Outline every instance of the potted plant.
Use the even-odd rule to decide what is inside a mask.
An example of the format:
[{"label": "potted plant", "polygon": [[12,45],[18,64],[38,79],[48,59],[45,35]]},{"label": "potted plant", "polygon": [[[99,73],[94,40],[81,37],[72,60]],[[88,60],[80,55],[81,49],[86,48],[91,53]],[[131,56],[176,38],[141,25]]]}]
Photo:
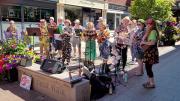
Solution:
[{"label": "potted plant", "polygon": [[9,81],[17,81],[18,79],[18,72],[16,68],[18,66],[19,62],[18,62],[16,57],[14,56],[16,55],[5,55],[1,60],[0,64],[2,65],[0,66],[1,72],[1,78],[4,78]]},{"label": "potted plant", "polygon": [[164,40],[164,45],[175,45],[175,41],[177,40],[174,39],[174,35],[177,35],[176,29],[175,28],[171,22],[167,22],[166,25],[167,25],[164,31],[164,38],[163,42]]},{"label": "potted plant", "polygon": [[0,50],[1,48],[0,55],[0,72],[1,78],[3,78],[9,81],[17,81],[18,79],[18,75],[17,68],[16,68],[19,64],[22,56],[26,53],[25,52],[26,44],[19,40],[18,41],[15,39],[11,39],[9,40],[8,40],[0,44]]},{"label": "potted plant", "polygon": [[22,57],[20,65],[21,65],[25,67],[32,66],[32,65],[34,58],[35,55],[33,51],[29,50],[26,50],[24,53],[23,57]]}]

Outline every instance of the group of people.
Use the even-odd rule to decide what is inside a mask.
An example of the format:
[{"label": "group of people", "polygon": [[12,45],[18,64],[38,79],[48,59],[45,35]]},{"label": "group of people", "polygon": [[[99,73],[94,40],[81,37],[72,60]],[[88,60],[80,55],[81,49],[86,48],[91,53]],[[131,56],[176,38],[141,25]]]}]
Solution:
[{"label": "group of people", "polygon": [[[99,55],[103,58],[104,64],[107,63],[107,60],[110,53],[110,49],[108,49],[110,45],[108,40],[110,35],[108,30],[106,29],[106,25],[104,21],[101,19],[97,25],[99,29],[98,32],[95,28],[95,26],[93,22],[88,22],[86,27],[85,28],[80,25],[80,20],[76,19],[74,22],[74,26],[72,26],[71,21],[68,19],[63,20],[63,18],[62,17],[58,19],[58,25],[54,22],[54,18],[52,17],[50,17],[50,22],[48,25],[44,19],[41,19],[39,24],[41,35],[39,39],[40,39],[40,52],[43,56],[44,53],[43,53],[45,50],[45,55],[48,56],[50,55],[49,51],[50,52],[52,48],[54,46],[56,50],[58,50],[59,55],[62,60],[62,61],[64,64],[68,64],[70,63],[72,48],[70,47],[73,47],[73,57],[76,57],[77,51],[76,53],[76,48],[78,48],[79,59],[80,57],[81,59],[81,40],[84,40],[86,44],[85,53],[85,60],[91,63],[93,63],[97,56],[96,55],[96,40],[98,41],[100,53],[102,55]],[[50,31],[51,28],[54,31]],[[48,49],[50,46],[50,51]]]},{"label": "group of people", "polygon": [[[58,20],[58,24],[55,23],[53,17],[50,17],[48,25],[45,19],[41,19],[39,25],[41,36],[39,37],[40,43],[40,50],[41,56],[50,56],[50,52],[52,51],[53,47],[58,51],[60,60],[61,58],[63,63],[68,65],[70,63],[72,48],[73,46],[73,56],[75,57],[77,53],[76,47],[78,49],[79,59],[81,58],[81,41],[84,40],[86,44],[85,49],[85,60],[91,63],[94,63],[94,61],[97,57],[96,52],[96,40],[99,46],[100,56],[103,61],[102,67],[106,69],[108,65],[107,64],[109,58],[113,49],[119,50],[117,54],[121,56],[121,61],[118,62],[116,66],[120,66],[122,60],[122,71],[124,71],[126,65],[127,59],[127,52],[129,45],[131,50],[132,56],[132,60],[136,59],[138,63],[137,71],[136,75],[139,76],[143,75],[143,63],[145,63],[145,67],[148,77],[148,81],[142,85],[146,88],[154,88],[155,86],[154,77],[152,69],[153,65],[159,62],[159,57],[157,45],[159,37],[158,31],[156,27],[156,23],[154,19],[150,18],[145,21],[142,19],[134,20],[130,20],[130,18],[126,17],[121,20],[120,24],[115,31],[114,39],[115,39],[114,43],[110,43],[109,39],[110,37],[110,33],[108,30],[104,20],[101,17],[98,21],[98,24],[96,25],[98,29],[96,29],[93,22],[88,22],[85,28],[80,24],[80,20],[76,19],[74,22],[74,26],[72,26],[72,22],[68,19],[64,20],[61,16]],[[11,27],[8,27],[7,32],[12,32],[12,33],[16,32],[13,21],[10,22]]]},{"label": "group of people", "polygon": [[142,85],[146,88],[155,88],[154,75],[152,70],[152,66],[155,64],[159,63],[159,56],[157,44],[158,43],[159,35],[158,31],[156,27],[156,23],[154,19],[152,18],[150,18],[145,21],[142,19],[134,20],[130,20],[129,17],[125,17],[122,21],[120,25],[116,30],[116,47],[121,50],[119,54],[121,54],[122,58],[122,67],[123,71],[126,65],[127,57],[127,49],[129,44],[131,50],[132,60],[136,58],[136,60],[138,63],[138,65],[136,73],[137,76],[142,76],[144,72],[143,71],[143,63],[145,64],[145,68],[148,76],[148,78],[147,82]]}]

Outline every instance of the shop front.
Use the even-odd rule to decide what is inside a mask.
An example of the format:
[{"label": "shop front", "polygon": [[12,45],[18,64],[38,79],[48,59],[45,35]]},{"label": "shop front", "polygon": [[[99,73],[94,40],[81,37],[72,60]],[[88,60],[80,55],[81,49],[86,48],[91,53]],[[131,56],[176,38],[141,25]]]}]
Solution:
[{"label": "shop front", "polygon": [[180,1],[176,1],[176,3],[174,7],[172,9],[174,18],[175,16],[177,21],[178,23],[180,20],[180,12],[179,14],[180,10]]},{"label": "shop front", "polygon": [[[66,0],[64,3],[63,0],[60,0],[59,3],[60,3],[59,5],[59,9],[61,9],[58,13],[61,13],[62,14],[57,14],[63,16],[64,18],[69,19],[72,21],[76,20],[74,19],[78,19],[80,20],[82,25],[85,26],[86,26],[87,22],[91,21],[95,23],[93,24],[97,24],[97,22],[98,18],[102,16],[105,17],[105,15],[103,15],[104,8],[105,10],[107,5],[108,4],[105,4],[104,0],[96,0],[98,1],[92,0],[93,1],[85,0],[87,1],[83,0],[75,0],[77,1],[71,0]],[[65,10],[63,15],[61,12],[64,12],[62,11],[61,10]]]},{"label": "shop front", "polygon": [[115,30],[119,24],[122,18],[124,18],[124,17],[129,15],[129,13],[127,11],[128,8],[125,6],[117,5],[113,4],[109,4],[108,6],[107,17],[107,23],[109,27],[109,30]]},{"label": "shop front", "polygon": [[90,21],[94,22],[96,25],[98,18],[102,16],[102,10],[100,9],[89,8],[83,7],[73,6],[69,5],[65,5],[65,17],[66,19],[70,19],[71,21],[75,21],[75,19],[79,19],[80,20],[82,25],[85,26],[86,26],[87,22]]},{"label": "shop front", "polygon": [[18,32],[21,32],[25,30],[27,26],[28,27],[37,26],[37,21],[38,23],[40,19],[46,19],[48,22],[49,17],[52,16],[57,16],[55,15],[56,7],[56,2],[53,1],[47,2],[35,0],[32,1],[28,0],[9,0],[3,1],[5,0],[1,1],[0,2],[0,22],[1,32],[0,36],[1,40],[3,38],[3,34],[6,30],[9,25],[9,21],[12,20],[14,20],[16,23],[16,25]]}]

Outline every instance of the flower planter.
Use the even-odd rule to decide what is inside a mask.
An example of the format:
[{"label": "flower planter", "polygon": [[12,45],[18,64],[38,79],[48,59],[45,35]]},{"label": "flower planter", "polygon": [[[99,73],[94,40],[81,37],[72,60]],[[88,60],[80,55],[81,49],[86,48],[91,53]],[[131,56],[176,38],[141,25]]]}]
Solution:
[{"label": "flower planter", "polygon": [[3,79],[3,75],[4,74],[0,73],[0,81],[4,80]]},{"label": "flower planter", "polygon": [[164,46],[174,46],[175,44],[175,40],[171,40],[167,41],[164,41]]},{"label": "flower planter", "polygon": [[2,73],[0,74],[2,74],[1,78],[3,79],[1,80],[6,80],[10,82],[13,82],[18,80],[18,72],[16,68],[18,65],[18,63],[5,63],[3,67]]},{"label": "flower planter", "polygon": [[22,58],[20,62],[20,65],[26,67],[32,66],[33,61],[32,63],[33,59],[34,58],[27,57],[26,58]]},{"label": "flower planter", "polygon": [[9,70],[9,78],[10,76],[9,81],[11,82],[18,81],[18,73],[17,68],[13,68]]}]

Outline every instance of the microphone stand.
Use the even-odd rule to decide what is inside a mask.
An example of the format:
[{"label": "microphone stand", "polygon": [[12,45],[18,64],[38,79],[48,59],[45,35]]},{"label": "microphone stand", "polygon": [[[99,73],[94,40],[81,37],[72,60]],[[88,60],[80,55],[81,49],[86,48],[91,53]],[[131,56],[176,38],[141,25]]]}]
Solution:
[{"label": "microphone stand", "polygon": [[79,41],[79,51],[78,49],[79,55],[79,77],[81,77],[81,71],[82,73],[81,68],[81,64],[80,66],[81,58],[81,38],[80,37],[81,33],[78,37]]}]

